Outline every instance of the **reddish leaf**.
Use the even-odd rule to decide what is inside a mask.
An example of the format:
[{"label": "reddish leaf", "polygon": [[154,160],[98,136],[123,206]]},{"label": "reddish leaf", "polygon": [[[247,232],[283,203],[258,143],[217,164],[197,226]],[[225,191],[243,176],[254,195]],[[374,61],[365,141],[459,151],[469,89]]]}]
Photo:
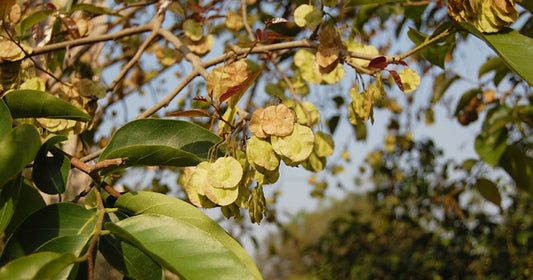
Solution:
[{"label": "reddish leaf", "polygon": [[388,65],[387,60],[388,59],[384,56],[380,56],[375,58],[370,61],[368,67],[370,68],[374,68],[383,69]]},{"label": "reddish leaf", "polygon": [[264,30],[256,29],[256,35],[259,41],[266,41],[268,38],[268,34]]},{"label": "reddish leaf", "polygon": [[207,98],[206,98],[202,96],[197,96],[192,98],[194,99],[192,100],[204,102],[208,102]]},{"label": "reddish leaf", "polygon": [[75,21],[68,15],[64,14],[59,14],[59,17],[63,23],[65,27],[66,27],[69,34],[73,39],[77,39],[81,37],[77,26]]},{"label": "reddish leaf", "polygon": [[243,89],[248,87],[248,84],[239,84],[241,85],[234,86],[228,89],[224,94],[220,96],[219,100],[221,103],[225,101],[234,95],[238,93]]},{"label": "reddish leaf", "polygon": [[407,67],[408,65],[405,61],[401,60],[397,61],[395,61],[394,64],[397,64],[402,65]]},{"label": "reddish leaf", "polygon": [[50,3],[47,3],[46,6],[47,8],[53,10],[57,10],[57,8],[54,4]]},{"label": "reddish leaf", "polygon": [[289,36],[284,36],[276,32],[270,31],[265,32],[267,33],[268,42],[271,43],[275,40],[277,39],[282,40],[290,40],[293,38]]},{"label": "reddish leaf", "polygon": [[168,117],[209,117],[209,114],[207,110],[203,109],[191,109],[191,110],[168,113],[164,116]]},{"label": "reddish leaf", "polygon": [[391,74],[399,88],[403,91],[404,89],[401,79],[401,78],[397,72],[393,70],[389,70],[387,71]]}]

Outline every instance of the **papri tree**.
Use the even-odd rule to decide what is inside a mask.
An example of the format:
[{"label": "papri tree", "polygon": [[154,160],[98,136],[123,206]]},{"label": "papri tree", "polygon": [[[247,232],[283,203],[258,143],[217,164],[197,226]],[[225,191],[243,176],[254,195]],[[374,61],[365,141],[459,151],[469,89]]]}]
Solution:
[{"label": "papri tree", "polygon": [[[533,116],[531,89],[533,70],[529,58],[533,57],[533,22],[530,16],[533,4],[526,0],[517,7],[514,0],[326,1],[170,1],[90,1],[76,0],[52,1],[10,0],[1,2],[2,30],[0,41],[0,228],[5,242],[0,257],[0,279],[93,279],[97,251],[127,279],[162,279],[163,269],[184,279],[262,279],[261,273],[245,250],[214,221],[197,208],[219,208],[228,219],[249,213],[251,223],[260,223],[269,212],[262,187],[277,182],[282,166],[302,168],[314,172],[325,170],[334,175],[343,169],[336,165],[326,168],[326,158],[334,154],[334,135],[339,122],[350,122],[357,139],[363,139],[374,120],[374,110],[390,110],[392,122],[385,143],[390,149],[413,142],[408,126],[401,126],[399,120],[405,114],[399,98],[409,106],[423,78],[433,82],[433,94],[424,112],[428,124],[433,119],[433,110],[451,85],[464,78],[444,68],[466,36],[477,36],[498,54],[479,69],[480,82],[462,95],[453,114],[463,126],[471,124],[485,111],[482,129],[475,141],[478,163],[506,171],[518,187],[532,193],[533,180],[530,135]],[[172,196],[156,178],[151,191],[117,191],[118,183],[132,173],[131,167],[159,166],[155,172],[169,171],[178,174],[184,200]],[[397,37],[407,32],[410,48],[391,54],[389,37],[377,47],[369,44],[373,37],[394,25]],[[481,175],[468,188],[477,187],[489,201],[500,204],[498,185]],[[130,98],[147,96],[150,91],[152,106],[143,103],[137,117],[120,121],[115,115],[139,109],[127,105]],[[520,32],[508,27],[520,17],[524,19]],[[332,90],[318,98],[312,98],[322,86]],[[316,195],[320,195],[325,183],[316,181]],[[489,75],[494,83],[481,82]]]}]

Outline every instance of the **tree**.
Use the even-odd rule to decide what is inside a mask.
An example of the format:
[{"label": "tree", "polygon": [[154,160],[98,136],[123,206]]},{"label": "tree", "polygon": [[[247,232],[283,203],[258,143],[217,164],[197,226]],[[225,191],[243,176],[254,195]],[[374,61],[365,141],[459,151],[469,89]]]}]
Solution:
[{"label": "tree", "polygon": [[[376,189],[365,194],[351,194],[339,200],[334,200],[313,212],[301,212],[288,223],[281,226],[279,232],[269,235],[257,258],[265,279],[428,279],[437,278],[454,279],[458,278],[495,279],[527,279],[531,277],[531,266],[533,262],[530,247],[533,236],[531,232],[531,197],[522,193],[509,194],[510,206],[501,216],[488,213],[484,210],[482,197],[473,189],[487,187],[490,183],[480,178],[475,186],[468,186],[467,180],[477,171],[470,166],[450,161],[438,162],[440,152],[431,141],[413,142],[404,148],[391,152],[380,150],[372,152],[381,155],[376,163],[370,156],[366,164]],[[471,197],[468,202],[458,203],[459,193],[469,193]],[[406,157],[414,159],[409,165],[401,164]]]},{"label": "tree", "polygon": [[[407,125],[401,127],[402,109],[397,99],[406,98],[409,105],[422,79],[416,71],[433,81],[434,93],[425,110],[427,121],[450,85],[464,78],[445,68],[446,61],[468,36],[476,36],[499,54],[481,67],[479,77],[495,72],[493,85],[479,84],[461,97],[453,115],[464,125],[472,124],[487,109],[481,132],[476,139],[477,162],[505,170],[518,187],[531,193],[532,167],[529,138],[532,113],[530,85],[533,80],[533,70],[525,57],[531,56],[531,3],[521,3],[520,15],[513,0],[475,1],[398,1],[189,1],[87,1],[71,0],[46,2],[9,0],[1,2],[2,34],[0,45],[0,164],[0,228],[6,238],[0,259],[0,278],[93,278],[96,251],[127,278],[142,279],[161,278],[162,268],[187,279],[224,278],[235,279],[261,279],[260,272],[242,247],[216,223],[195,207],[220,209],[224,217],[240,217],[246,209],[252,223],[260,223],[269,211],[262,187],[278,181],[280,166],[300,167],[316,173],[326,168],[326,158],[334,153],[334,137],[338,123],[347,118],[358,138],[364,138],[368,121],[374,121],[374,109],[384,108],[392,112],[388,146],[411,144]],[[368,42],[392,24],[401,35],[407,23],[414,23],[407,33],[414,45],[399,54],[387,55],[387,41],[377,48]],[[119,184],[130,184],[131,167],[158,166],[158,170],[141,170],[153,178],[151,191],[118,191]],[[353,84],[336,96],[326,96],[327,102],[310,102],[319,84],[342,91],[346,75],[353,75]],[[490,179],[479,176],[476,182],[485,198],[499,205],[500,191]],[[180,199],[166,195],[168,182],[160,178],[169,173],[179,173]],[[146,96],[155,99],[152,106],[143,106],[133,121],[126,113],[137,110],[127,103],[132,98]],[[521,15],[527,22],[518,31],[507,27]],[[40,193],[50,195],[45,203]]]}]

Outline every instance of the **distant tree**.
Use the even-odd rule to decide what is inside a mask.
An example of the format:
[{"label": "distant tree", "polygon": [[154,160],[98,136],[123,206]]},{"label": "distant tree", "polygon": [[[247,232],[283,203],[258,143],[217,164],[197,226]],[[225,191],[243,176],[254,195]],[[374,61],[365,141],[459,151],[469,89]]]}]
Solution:
[{"label": "distant tree", "polygon": [[[369,158],[373,173],[375,189],[367,194],[352,194],[338,200],[334,200],[313,212],[297,214],[289,223],[280,226],[279,231],[270,235],[256,258],[266,279],[530,279],[532,271],[533,257],[531,250],[533,239],[533,230],[532,198],[522,193],[514,193],[508,197],[509,206],[503,214],[490,214],[485,211],[476,190],[466,188],[465,182],[471,175],[470,167],[458,166],[453,162],[438,163],[439,152],[431,142],[411,142],[409,150],[398,153],[376,151],[380,156],[380,164]],[[458,202],[459,189],[470,194],[471,199],[463,205]],[[403,155],[416,160],[400,165]],[[486,187],[487,182],[478,182],[477,187]],[[406,174],[400,178],[399,173]],[[409,174],[414,171],[418,174]]]}]

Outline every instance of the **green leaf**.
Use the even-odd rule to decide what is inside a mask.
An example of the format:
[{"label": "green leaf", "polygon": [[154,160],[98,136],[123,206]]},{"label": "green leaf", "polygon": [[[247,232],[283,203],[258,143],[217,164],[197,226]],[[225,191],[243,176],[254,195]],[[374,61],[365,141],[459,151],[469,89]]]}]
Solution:
[{"label": "green leaf", "polygon": [[79,4],[74,5],[70,11],[70,12],[77,11],[83,11],[96,15],[101,15],[106,14],[104,15],[120,16],[120,14],[111,9],[110,9],[106,7],[97,6],[90,4],[83,3],[79,3]]},{"label": "green leaf", "polygon": [[527,156],[523,149],[516,145],[509,145],[505,151],[500,159],[499,164],[511,177],[515,182],[518,188],[519,188],[533,194],[533,159]]},{"label": "green leaf", "polygon": [[[201,211],[190,204],[178,199],[158,193],[148,192],[136,192],[132,193],[127,193],[121,196],[114,206],[132,215],[149,214],[156,214],[170,217],[179,223],[186,224],[195,231],[203,232],[208,234],[210,241],[215,243],[222,247],[229,252],[224,253],[231,257],[232,262],[236,263],[239,270],[246,275],[246,278],[261,279],[260,273],[252,259],[237,241],[227,234],[220,226]],[[204,268],[212,266],[204,263]],[[214,277],[208,277],[204,279],[213,278]],[[243,279],[237,277],[233,279]],[[216,271],[215,267],[211,268]]]},{"label": "green leaf", "polygon": [[1,98],[0,101],[0,139],[12,130],[12,118],[9,109],[5,103]]},{"label": "green leaf", "polygon": [[27,124],[23,124],[16,127],[12,130],[0,140],[0,187],[25,168],[25,166],[31,162],[35,157],[41,144],[40,137],[36,129],[31,125]]},{"label": "green leaf", "polygon": [[380,4],[398,2],[406,2],[406,0],[349,0],[345,3],[344,8],[349,8],[353,7],[358,6],[373,4]]},{"label": "green leaf", "polygon": [[[190,166],[195,165],[202,161],[207,159],[210,148],[219,142],[220,138],[211,132],[199,126],[186,121],[161,119],[143,119],[130,122],[118,129],[101,155],[99,160],[115,158],[127,158],[126,165],[122,167],[145,165],[176,166]],[[118,168],[110,168],[103,172],[106,173]]]},{"label": "green leaf", "polygon": [[[70,253],[77,257],[80,257],[84,254],[91,239],[92,235],[88,234],[77,234],[73,235],[66,235],[57,237],[49,240],[36,249],[35,252],[45,252]],[[79,264],[74,264],[65,269],[62,270],[60,274],[55,277],[57,279],[66,279],[70,277],[75,277],[75,274],[77,274]]]},{"label": "green leaf", "polygon": [[501,57],[508,67],[520,76],[531,85],[533,85],[533,66],[528,58],[533,57],[533,39],[523,35],[517,31],[509,28],[505,28],[494,34],[486,34],[479,32],[472,24],[462,21],[461,26],[468,31],[485,42]]},{"label": "green leaf", "polygon": [[500,159],[506,148],[507,144],[508,134],[507,129],[503,129],[494,133],[482,133],[477,136],[475,140],[475,150],[482,160],[494,167]]},{"label": "green leaf", "polygon": [[20,192],[19,197],[23,197],[23,200],[19,200],[16,204],[16,208],[14,213],[8,226],[5,231],[6,238],[9,238],[15,230],[27,217],[37,210],[41,208],[46,206],[46,205],[42,197],[35,187],[33,187],[25,182],[23,182],[20,187]]},{"label": "green leaf", "polygon": [[19,33],[22,34],[36,24],[40,23],[41,22],[54,13],[56,11],[49,9],[45,10],[40,10],[35,12],[27,17],[23,19],[18,27]]},{"label": "green leaf", "polygon": [[489,180],[485,178],[481,178],[476,181],[475,187],[482,196],[487,200],[498,206],[501,206],[501,203],[502,199],[498,188],[496,184],[490,180]]},{"label": "green leaf", "polygon": [[500,57],[492,57],[494,58],[489,58],[480,68],[478,73],[478,77],[480,78],[484,75],[490,72],[494,71],[495,73],[494,78],[493,76],[492,80],[495,86],[498,86],[505,76],[510,73],[509,69]]},{"label": "green leaf", "polygon": [[447,73],[444,72],[442,73],[436,77],[433,86],[433,95],[431,101],[432,104],[436,104],[442,97],[451,85],[454,82],[461,78],[456,74],[452,75],[454,76],[448,77]]},{"label": "green leaf", "polygon": [[[452,51],[455,41],[455,33],[451,32],[450,34],[435,42],[423,48],[421,52],[426,59],[433,64],[445,69],[445,61],[446,57],[450,51]],[[420,45],[431,38],[436,36],[443,32],[443,31],[452,24],[449,22],[445,22],[435,30],[435,32],[430,36],[422,33],[412,28],[408,32],[408,36],[417,46]]]},{"label": "green leaf", "polygon": [[59,154],[48,157],[48,151],[55,145],[68,139],[64,136],[54,136],[46,141],[41,147],[35,159],[33,166],[33,177],[35,185],[43,192],[49,194],[56,194],[65,192],[67,184],[69,172],[71,168],[70,160],[66,156]]},{"label": "green leaf", "polygon": [[18,200],[20,195],[20,191],[23,179],[20,175],[17,178],[7,183],[0,191],[0,233],[4,232],[11,220],[15,212]]},{"label": "green leaf", "polygon": [[161,279],[162,275],[162,269],[158,264],[141,250],[119,238],[111,235],[107,235],[100,238],[99,249],[102,254],[111,265],[123,274],[132,279]]},{"label": "green leaf", "polygon": [[151,256],[161,265],[170,271],[186,279],[261,279],[260,276],[255,277],[233,253],[230,249],[226,247],[210,233],[181,220],[158,214],[144,214],[132,217],[116,223],[106,223],[106,228],[115,234],[133,244]]},{"label": "green leaf", "polygon": [[51,279],[68,266],[75,262],[76,257],[68,252],[63,254],[52,252],[41,252],[19,258],[7,264],[0,269],[0,279],[15,279],[19,280],[30,279]]},{"label": "green leaf", "polygon": [[40,118],[63,119],[67,119],[85,122],[91,120],[90,116],[73,105],[63,100],[45,92],[36,90],[15,90],[8,93],[4,96],[4,100],[11,112],[12,118]]},{"label": "green leaf", "polygon": [[12,236],[8,240],[0,258],[0,266],[18,257],[24,256],[32,253],[44,244],[55,238],[70,235],[91,235],[95,227],[96,217],[95,211],[90,211],[79,205],[71,203],[57,203],[45,207],[38,210],[29,216],[16,230]]},{"label": "green leaf", "polygon": [[482,160],[494,167],[506,149],[508,136],[508,131],[506,127],[507,124],[513,121],[512,111],[508,106],[500,105],[490,109],[487,114],[483,123],[481,133],[476,137],[475,144],[475,149]]}]

